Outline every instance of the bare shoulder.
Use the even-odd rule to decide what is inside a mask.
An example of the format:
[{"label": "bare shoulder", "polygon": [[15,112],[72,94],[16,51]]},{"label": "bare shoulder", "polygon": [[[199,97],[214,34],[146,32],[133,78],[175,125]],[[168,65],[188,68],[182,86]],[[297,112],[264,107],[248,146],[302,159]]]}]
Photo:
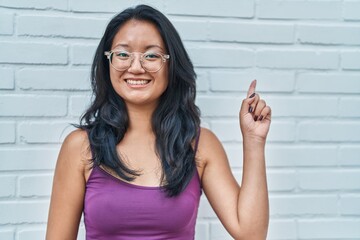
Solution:
[{"label": "bare shoulder", "polygon": [[89,142],[87,134],[85,130],[77,129],[69,133],[64,140],[60,151],[59,160],[66,161],[69,165],[74,166],[79,170],[83,172],[85,166],[86,160],[90,158]]},{"label": "bare shoulder", "polygon": [[212,157],[221,154],[225,154],[223,147],[220,141],[216,135],[209,129],[202,127],[201,130],[199,142],[198,153],[199,157],[201,158],[204,165],[205,165],[210,161],[213,159],[217,159]]},{"label": "bare shoulder", "polygon": [[199,144],[200,142],[204,145],[209,146],[207,145],[219,144],[220,142],[217,137],[210,129],[203,127],[201,127],[201,131],[200,135]]}]

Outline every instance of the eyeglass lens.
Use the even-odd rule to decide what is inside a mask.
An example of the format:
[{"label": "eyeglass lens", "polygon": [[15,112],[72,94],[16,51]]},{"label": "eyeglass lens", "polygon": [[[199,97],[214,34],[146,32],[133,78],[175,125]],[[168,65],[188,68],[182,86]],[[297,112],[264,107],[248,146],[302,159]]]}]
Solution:
[{"label": "eyeglass lens", "polygon": [[[111,53],[110,60],[111,65],[116,69],[122,71],[128,69],[131,65],[134,60],[134,54],[129,53],[122,51],[115,51]],[[145,53],[141,55],[140,60],[141,66],[147,71],[151,72],[155,72],[159,70],[162,66],[164,62],[164,61],[161,55],[157,53]]]}]

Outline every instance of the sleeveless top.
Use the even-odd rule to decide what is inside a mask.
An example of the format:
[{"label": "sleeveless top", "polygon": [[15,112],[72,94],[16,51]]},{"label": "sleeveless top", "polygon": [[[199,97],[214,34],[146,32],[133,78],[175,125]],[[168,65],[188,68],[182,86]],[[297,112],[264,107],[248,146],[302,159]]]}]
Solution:
[{"label": "sleeveless top", "polygon": [[[202,191],[200,179],[197,169],[195,168],[194,173],[187,187],[176,197],[167,197],[165,192],[160,187],[150,186],[141,186],[126,182],[110,174],[100,167],[95,165],[86,184],[86,188],[84,202],[84,220],[86,232],[86,240],[156,240],[160,239],[179,240],[185,240],[194,239],[196,221],[200,198]],[[198,145],[198,137],[195,146],[195,153]]]}]

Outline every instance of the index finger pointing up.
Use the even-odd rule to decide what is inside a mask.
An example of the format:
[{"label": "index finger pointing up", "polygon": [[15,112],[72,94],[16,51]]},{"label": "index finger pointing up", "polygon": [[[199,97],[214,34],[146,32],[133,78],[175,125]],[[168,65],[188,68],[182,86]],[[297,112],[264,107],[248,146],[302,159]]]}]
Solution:
[{"label": "index finger pointing up", "polygon": [[249,88],[247,93],[247,97],[248,97],[255,92],[255,91],[257,80],[256,79],[252,81]]}]

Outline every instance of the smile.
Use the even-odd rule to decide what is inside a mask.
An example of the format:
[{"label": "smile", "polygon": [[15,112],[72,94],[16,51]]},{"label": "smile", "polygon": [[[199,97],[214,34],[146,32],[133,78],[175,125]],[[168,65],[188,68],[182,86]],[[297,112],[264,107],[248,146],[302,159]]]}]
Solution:
[{"label": "smile", "polygon": [[125,80],[128,84],[133,85],[145,85],[149,83],[151,81],[149,80],[139,80],[127,79]]}]

